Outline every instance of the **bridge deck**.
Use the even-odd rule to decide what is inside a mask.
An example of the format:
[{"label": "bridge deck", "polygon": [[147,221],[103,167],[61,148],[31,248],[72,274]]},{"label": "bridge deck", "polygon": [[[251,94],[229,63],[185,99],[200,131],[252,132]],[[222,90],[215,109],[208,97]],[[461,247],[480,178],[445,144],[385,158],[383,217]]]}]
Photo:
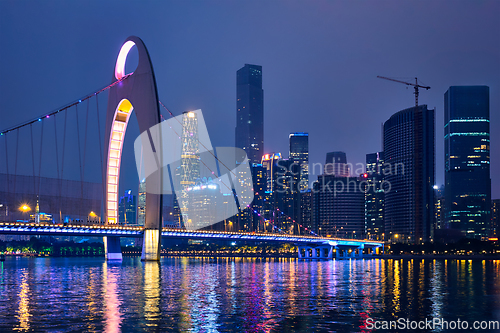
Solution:
[{"label": "bridge deck", "polygon": [[[327,244],[335,246],[359,246],[362,244],[366,247],[380,247],[384,243],[379,241],[320,237],[310,236],[301,236],[282,234],[239,232],[210,231],[200,230],[187,230],[181,229],[163,228],[161,236],[171,238],[227,240],[281,242],[287,242],[301,244]],[[99,225],[70,225],[34,223],[10,222],[0,222],[0,234],[19,235],[60,236],[75,236],[98,237],[107,236],[130,237],[142,237],[144,228],[140,226],[121,226]]]}]

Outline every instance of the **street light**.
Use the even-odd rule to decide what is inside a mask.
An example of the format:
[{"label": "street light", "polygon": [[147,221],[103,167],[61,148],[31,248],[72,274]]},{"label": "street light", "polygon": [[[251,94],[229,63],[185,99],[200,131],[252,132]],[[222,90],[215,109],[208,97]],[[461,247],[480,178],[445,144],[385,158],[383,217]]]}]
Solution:
[{"label": "street light", "polygon": [[[31,210],[31,208],[26,204],[24,204],[18,209],[23,212],[23,222],[24,220],[24,214],[25,214]],[[28,222],[30,221],[25,221]]]}]

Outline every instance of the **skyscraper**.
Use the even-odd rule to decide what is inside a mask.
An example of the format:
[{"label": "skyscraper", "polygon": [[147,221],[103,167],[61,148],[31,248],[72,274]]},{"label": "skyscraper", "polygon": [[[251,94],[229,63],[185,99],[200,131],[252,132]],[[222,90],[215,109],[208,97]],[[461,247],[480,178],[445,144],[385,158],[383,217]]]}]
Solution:
[{"label": "skyscraper", "polygon": [[445,222],[447,227],[453,229],[461,231],[464,237],[481,239],[488,236],[489,229],[491,202],[490,157],[489,108],[489,86],[451,86],[445,94],[445,211]]},{"label": "skyscraper", "polygon": [[181,150],[180,181],[181,190],[179,196],[177,197],[184,225],[187,229],[194,230],[198,228],[199,226],[192,222],[190,215],[189,208],[192,207],[194,200],[190,195],[189,191],[200,177],[200,155],[198,133],[198,120],[195,112],[184,112],[182,119],[182,132],[181,141],[182,145]]},{"label": "skyscraper", "polygon": [[350,168],[347,162],[346,153],[341,151],[331,152],[327,153],[325,165],[324,170],[324,175],[334,175],[338,177],[350,177]]},{"label": "skyscraper", "polygon": [[144,226],[145,222],[145,217],[146,211],[145,213],[146,205],[146,179],[142,179],[139,184],[138,198],[137,209],[137,224],[141,226]]},{"label": "skyscraper", "polygon": [[264,142],[263,92],[262,85],[262,66],[244,64],[246,65],[237,71],[237,108],[235,136],[235,146],[246,151],[250,165],[261,163],[261,159],[263,154]]},{"label": "skyscraper", "polygon": [[384,220],[386,239],[397,242],[419,243],[430,241],[432,237],[434,214],[434,194],[433,189],[435,178],[435,150],[434,137],[435,133],[434,116],[434,110],[429,110],[426,105],[422,105],[397,112],[384,123],[384,156],[385,160],[383,173],[385,180],[385,213]]},{"label": "skyscraper", "polygon": [[136,225],[136,196],[132,195],[131,190],[126,190],[124,196],[120,197],[119,204],[119,223],[127,225]]},{"label": "skyscraper", "polygon": [[318,180],[313,185],[312,195],[313,209],[313,224],[320,236],[348,238],[363,238],[365,227],[365,193],[364,184],[360,181],[359,177],[340,177],[326,174],[318,176]]},{"label": "skyscraper", "polygon": [[289,135],[289,159],[293,162],[299,164],[301,169],[301,177],[300,181],[299,188],[302,192],[307,190],[309,186],[309,171],[308,140],[308,133],[300,132],[296,132]]},{"label": "skyscraper", "polygon": [[384,153],[382,152],[366,154],[366,174],[363,175],[364,179],[367,183],[365,191],[365,231],[367,239],[380,240],[384,240],[385,233],[384,220],[384,194],[383,183],[384,179],[383,175]]}]

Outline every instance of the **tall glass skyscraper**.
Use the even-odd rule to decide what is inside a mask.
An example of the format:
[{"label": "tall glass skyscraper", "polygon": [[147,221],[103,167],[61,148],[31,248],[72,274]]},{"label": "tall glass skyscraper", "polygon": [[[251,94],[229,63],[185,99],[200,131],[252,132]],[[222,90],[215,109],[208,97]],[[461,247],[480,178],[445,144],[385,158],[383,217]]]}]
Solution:
[{"label": "tall glass skyscraper", "polygon": [[308,137],[308,133],[300,132],[296,132],[294,133],[290,133],[289,138],[289,158],[292,162],[300,165],[301,171],[301,176],[299,189],[302,192],[307,190],[309,186],[309,174]]},{"label": "tall glass skyscraper", "polygon": [[489,86],[451,86],[445,94],[445,216],[445,223],[448,228],[460,230],[465,237],[481,239],[488,236],[491,204],[490,156],[489,109]]},{"label": "tall glass skyscraper", "polygon": [[237,110],[235,134],[235,146],[246,151],[250,165],[261,163],[263,153],[264,139],[263,97],[262,80],[262,66],[246,64],[246,65],[237,71]]},{"label": "tall glass skyscraper", "polygon": [[381,152],[366,154],[366,172],[363,177],[367,184],[365,191],[365,234],[368,239],[379,240],[384,240],[385,233],[384,222],[384,197],[385,195],[383,185],[384,178],[382,173],[384,166],[384,153]]},{"label": "tall glass skyscraper", "polygon": [[384,222],[386,239],[395,242],[418,243],[430,241],[433,235],[434,208],[435,156],[435,135],[434,110],[429,110],[426,105],[422,105],[417,108],[413,107],[397,112],[384,123],[384,154],[385,162],[382,172],[385,180],[384,187],[385,193]]}]

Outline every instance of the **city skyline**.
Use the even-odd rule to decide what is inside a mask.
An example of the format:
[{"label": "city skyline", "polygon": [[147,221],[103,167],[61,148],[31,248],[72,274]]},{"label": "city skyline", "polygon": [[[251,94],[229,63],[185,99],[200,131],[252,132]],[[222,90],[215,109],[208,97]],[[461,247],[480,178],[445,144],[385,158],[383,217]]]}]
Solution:
[{"label": "city skyline", "polygon": [[[127,28],[110,26],[104,35],[91,27],[81,30],[76,28],[90,20],[102,25],[112,14],[112,6],[103,5],[99,14],[81,4],[44,6],[34,3],[26,9],[13,3],[2,3],[2,31],[8,45],[15,45],[14,49],[0,51],[1,60],[10,63],[1,82],[2,91],[10,91],[0,99],[1,110],[19,110],[23,112],[3,112],[2,128],[7,128],[61,106],[109,83],[115,58],[122,40],[129,35],[139,35],[148,45],[158,84],[160,99],[177,115],[186,110],[201,108],[207,115],[207,126],[215,145],[228,146],[234,139],[234,133],[220,124],[235,124],[235,71],[246,63],[262,65],[264,74],[263,87],[266,91],[264,123],[265,152],[288,152],[288,133],[298,131],[310,132],[310,163],[322,162],[327,151],[346,151],[352,163],[363,163],[365,154],[381,150],[381,123],[396,111],[413,105],[413,93],[402,85],[377,79],[376,75],[417,77],[432,88],[421,92],[420,103],[436,109],[436,184],[444,184],[444,119],[443,93],[452,85],[488,85],[490,89],[492,157],[491,162],[494,167],[500,162],[499,141],[499,101],[498,58],[500,47],[498,40],[499,22],[493,19],[500,10],[496,2],[477,4],[457,2],[451,9],[445,4],[407,4],[396,6],[392,14],[386,13],[372,4],[322,3],[307,6],[296,3],[266,5],[267,13],[260,13],[245,3],[229,5],[231,9],[245,9],[242,20],[247,23],[255,14],[262,19],[262,26],[255,31],[244,30],[245,42],[233,38],[234,34],[227,29],[238,22],[224,14],[227,9],[206,7],[188,8],[180,4],[170,4],[157,8],[167,10],[165,15],[178,15],[177,19],[132,23]],[[409,20],[417,20],[417,14],[425,15],[433,24],[422,27],[416,37],[412,29],[400,29]],[[151,10],[124,1],[122,10],[142,16],[158,14]],[[136,170],[124,168],[122,178],[131,180],[120,189],[137,188]],[[131,155],[126,145],[138,135],[137,125],[132,120],[124,149],[124,158]],[[223,20],[225,29],[218,25],[209,25],[203,35],[205,39],[193,39],[214,17]],[[500,197],[500,177],[492,173],[492,198]],[[174,23],[190,14],[192,18],[192,31]],[[24,86],[45,75],[47,84],[30,84],[28,90]],[[37,26],[45,37],[41,38],[28,27]],[[271,17],[278,9],[283,12],[276,23]],[[81,14],[70,19],[66,14],[74,12]],[[333,38],[326,38],[327,32],[334,32]],[[38,12],[47,12],[43,18],[38,16]],[[36,55],[29,50],[39,49]]]}]

